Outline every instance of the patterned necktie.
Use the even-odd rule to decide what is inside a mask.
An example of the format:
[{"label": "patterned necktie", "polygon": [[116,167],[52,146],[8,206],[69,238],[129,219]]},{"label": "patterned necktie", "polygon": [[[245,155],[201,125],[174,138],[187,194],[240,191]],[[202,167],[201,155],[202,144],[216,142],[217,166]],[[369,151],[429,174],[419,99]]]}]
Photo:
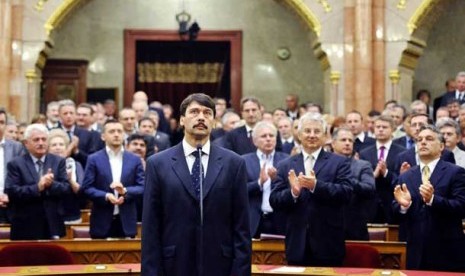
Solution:
[{"label": "patterned necktie", "polygon": [[203,181],[204,177],[203,169],[202,172],[202,179],[200,179],[201,168],[201,159],[198,151],[195,151],[191,153],[195,158],[194,164],[193,164],[191,176],[192,182],[193,187],[197,198],[200,198],[200,181]]},{"label": "patterned necktie", "polygon": [[381,146],[380,149],[379,160],[384,160],[385,158],[385,146]]},{"label": "patterned necktie", "polygon": [[425,165],[422,170],[422,182],[428,182],[430,177],[430,169],[428,165]]},{"label": "patterned necktie", "polygon": [[306,171],[306,175],[310,175],[310,172],[313,170],[314,166],[315,160],[313,155],[309,155],[306,160],[306,165],[305,167]]},{"label": "patterned necktie", "polygon": [[43,175],[43,163],[40,159],[36,161],[37,167],[37,171],[39,178]]}]

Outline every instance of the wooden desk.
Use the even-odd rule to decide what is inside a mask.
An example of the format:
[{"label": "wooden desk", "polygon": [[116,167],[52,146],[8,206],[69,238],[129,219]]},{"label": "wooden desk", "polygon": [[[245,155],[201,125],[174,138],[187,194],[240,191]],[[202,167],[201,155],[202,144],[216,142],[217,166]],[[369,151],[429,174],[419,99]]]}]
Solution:
[{"label": "wooden desk", "polygon": [[0,267],[0,273],[2,276],[23,275],[84,275],[88,276],[95,275],[140,275],[141,268],[139,263],[132,264],[107,264],[101,265],[64,265],[42,266],[7,267]]},{"label": "wooden desk", "polygon": [[[271,275],[276,276],[303,275],[327,275],[334,276],[351,275],[355,276],[368,275],[379,276],[383,275],[396,276],[435,276],[439,275],[444,276],[463,276],[463,273],[444,272],[426,271],[398,270],[384,269],[358,268],[343,268],[321,267],[301,267],[302,272],[279,272],[279,269],[283,269],[283,266],[262,265],[252,265],[252,276],[267,276]],[[286,267],[289,268],[299,268],[297,267]]]},{"label": "wooden desk", "polygon": [[[45,242],[59,245],[69,250],[77,263],[82,264],[115,263],[140,263],[141,246],[140,239],[125,240],[127,239],[108,240],[74,239],[75,240],[38,241],[38,243]],[[286,264],[283,240],[254,240],[252,246],[252,264],[282,265]],[[347,243],[367,244],[374,247],[380,252],[382,264],[384,268],[405,269],[406,265],[406,254],[405,243],[397,242],[370,242],[348,241]],[[8,244],[15,243],[24,243],[20,241],[16,242],[2,240],[0,243],[0,249]],[[27,243],[32,241],[23,241]]]},{"label": "wooden desk", "polygon": [[[381,256],[382,268],[400,269],[406,269],[406,244],[403,242],[399,242],[365,241],[345,241],[348,243],[364,244],[372,246],[377,249]],[[253,251],[252,254],[252,264],[286,265],[284,240],[254,240],[252,246]]]}]

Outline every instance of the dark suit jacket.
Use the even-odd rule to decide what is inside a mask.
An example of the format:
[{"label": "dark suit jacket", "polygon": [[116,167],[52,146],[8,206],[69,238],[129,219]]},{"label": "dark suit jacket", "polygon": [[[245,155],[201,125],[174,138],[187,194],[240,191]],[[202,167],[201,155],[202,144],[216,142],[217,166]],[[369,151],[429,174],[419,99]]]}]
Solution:
[{"label": "dark suit jacket", "polygon": [[154,135],[155,143],[156,147],[158,148],[158,152],[160,152],[169,148],[170,146],[171,148],[170,137],[166,133],[159,131],[158,130],[155,136]]},{"label": "dark suit jacket", "polygon": [[[398,183],[406,183],[412,198],[412,203],[405,215],[401,215],[407,231],[407,269],[416,269],[465,271],[465,255],[462,250],[465,246],[465,238],[462,225],[462,219],[465,215],[465,169],[440,159],[431,175],[430,181],[434,188],[434,197],[431,207],[425,204],[419,192],[419,188],[422,182],[420,168],[419,166],[414,166],[399,177]],[[400,212],[400,206],[394,201],[393,206],[397,214]]]},{"label": "dark suit jacket", "polygon": [[[406,150],[400,154],[398,156],[396,164],[396,172],[399,174],[401,166],[403,162],[406,162],[412,167],[417,165],[415,153],[415,148],[410,148],[412,149]],[[454,154],[450,151],[446,149],[445,148],[442,152],[440,159],[450,163],[455,164],[455,159]]]},{"label": "dark suit jacket", "polygon": [[286,249],[286,257],[289,264],[302,265],[308,265],[309,261],[313,265],[317,266],[322,264],[341,265],[345,252],[343,207],[349,202],[352,191],[350,165],[348,158],[322,151],[315,162],[314,169],[317,181],[314,192],[304,189],[295,201],[292,195],[288,179],[289,170],[293,169],[297,175],[301,172],[305,173],[303,155],[299,154],[286,159],[279,164],[277,177],[273,183],[274,188],[271,193],[270,198],[271,205],[274,210],[286,212],[287,218],[286,237],[285,241]]},{"label": "dark suit jacket", "polygon": [[213,129],[211,133],[211,141],[213,141],[224,136],[226,133],[226,131],[222,128],[215,128],[217,129]]},{"label": "dark suit jacket", "polygon": [[[106,149],[103,149],[89,156],[87,165],[85,171],[84,180],[82,186],[83,191],[88,198],[93,202],[90,221],[90,235],[93,237],[106,237],[110,228],[113,216],[114,205],[106,200],[106,194],[115,192],[109,187],[113,181],[110,163]],[[119,206],[119,212],[124,233],[129,237],[137,235],[137,213],[135,199],[142,196],[144,189],[144,170],[140,158],[130,152],[124,151],[123,156],[123,166],[120,181],[127,190],[123,204]]]},{"label": "dark suit jacket", "polygon": [[[11,214],[11,239],[17,240],[26,239],[49,239],[53,236],[64,236],[65,232],[62,201],[63,196],[71,193],[70,183],[68,183],[65,165],[65,159],[51,154],[47,154],[45,160],[42,171],[47,172],[50,168],[54,175],[54,180],[51,186],[40,192],[37,185],[40,179],[30,154],[25,154],[10,161],[7,165],[8,173],[5,184],[5,190],[9,197]],[[49,231],[44,231],[47,227]]]},{"label": "dark suit jacket", "polygon": [[[175,276],[196,275],[199,259],[203,260],[203,275],[207,276],[226,275],[251,275],[251,239],[249,221],[245,162],[241,157],[212,143],[203,189],[204,193],[203,202],[204,225],[200,227],[199,201],[195,194],[183,149],[181,143],[149,158],[146,167],[146,190],[144,196],[144,207],[142,229],[142,275],[166,275]],[[203,231],[203,240],[199,238]]]},{"label": "dark suit jacket", "polygon": [[[393,199],[393,187],[392,185],[393,181],[397,179],[398,174],[398,170],[396,167],[399,154],[406,150],[405,148],[394,143],[391,143],[391,146],[387,155],[385,159],[388,171],[386,177],[380,176],[375,179],[377,196],[378,200],[379,207],[381,207],[384,214],[384,218],[378,216],[378,219],[387,220],[385,221],[374,221],[381,223],[394,223],[391,205]],[[370,162],[374,171],[378,163],[378,154],[376,144],[375,144],[368,147],[360,152],[360,159]],[[371,221],[375,214],[370,215],[370,219]]]},{"label": "dark suit jacket", "polygon": [[[394,143],[400,146],[405,148],[406,150],[407,148],[407,136],[404,136],[397,138],[393,140],[393,144]],[[412,146],[413,148],[415,144],[415,143],[413,141]],[[413,139],[412,137],[411,139]]]},{"label": "dark suit jacket", "polygon": [[[242,156],[245,161],[246,165],[247,173],[247,183],[249,199],[249,204],[250,226],[252,236],[254,236],[258,229],[260,221],[262,216],[262,212],[261,208],[263,192],[261,188],[258,183],[258,180],[260,176],[260,161],[258,157],[256,152],[251,152],[253,153],[246,154]],[[277,212],[273,212],[275,217],[275,222],[278,222],[275,226],[279,233],[267,233],[270,234],[276,234],[285,235],[285,215],[281,212]],[[279,152],[275,152],[273,158],[273,166],[277,168],[279,162],[290,156],[284,153]],[[271,190],[273,187],[271,185]]]},{"label": "dark suit jacket", "polygon": [[13,140],[5,139],[5,144],[3,149],[4,157],[4,175],[0,176],[1,177],[6,178],[7,174],[7,166],[8,162],[9,162],[15,158],[22,155],[26,153],[26,150],[22,144]]},{"label": "dark suit jacket", "polygon": [[[445,93],[444,93],[441,100],[441,106],[447,106],[449,102],[450,101],[456,98],[456,91],[450,91]],[[460,104],[461,106],[464,102],[465,104],[465,100],[460,100]]]},{"label": "dark suit jacket", "polygon": [[369,137],[367,133],[365,133],[365,138],[362,144],[361,140],[355,139],[354,144],[354,152],[360,153],[361,151],[370,146],[376,143],[376,139]]},{"label": "dark suit jacket", "polygon": [[372,205],[373,199],[376,191],[375,186],[375,180],[373,174],[373,170],[371,165],[368,161],[362,160],[351,159],[350,163],[352,175],[351,180],[353,191],[349,204],[345,207],[345,226],[346,240],[369,240],[367,225],[369,218],[369,211]]},{"label": "dark suit jacket", "polygon": [[[72,154],[71,157],[80,163],[85,168],[87,160],[87,156],[103,148],[104,146],[103,142],[101,139],[101,134],[95,131],[89,131],[85,129],[75,126],[73,131],[73,135],[79,138],[78,148],[79,150],[77,154]],[[66,130],[62,126],[61,123],[58,128],[63,129],[66,133]]]},{"label": "dark suit jacket", "polygon": [[[224,147],[240,155],[243,155],[247,153],[255,152],[257,148],[255,146],[252,141],[252,139],[247,136],[246,126],[242,126],[232,130],[225,134]],[[278,132],[277,138],[276,151],[282,151],[282,143]]]}]

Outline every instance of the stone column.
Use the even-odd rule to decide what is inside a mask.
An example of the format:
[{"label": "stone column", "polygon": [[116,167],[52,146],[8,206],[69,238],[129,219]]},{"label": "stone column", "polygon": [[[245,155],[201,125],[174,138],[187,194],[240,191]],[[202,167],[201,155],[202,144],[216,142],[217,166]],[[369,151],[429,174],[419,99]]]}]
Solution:
[{"label": "stone column", "polygon": [[5,107],[9,112],[10,92],[10,77],[11,55],[11,40],[12,16],[11,18],[12,11],[11,0],[2,0],[0,3],[0,69],[0,106]]},{"label": "stone column", "polygon": [[10,107],[9,111],[14,114],[17,120],[23,117],[23,114],[26,109],[25,105],[26,101],[25,93],[23,84],[24,76],[22,72],[23,37],[22,37],[24,5],[23,0],[14,0],[12,4],[12,9],[11,46],[10,79]]},{"label": "stone column", "polygon": [[354,0],[345,0],[344,5],[344,61],[344,112],[347,112],[355,108],[355,93],[356,95],[355,86],[354,58],[354,47],[355,13]]},{"label": "stone column", "polygon": [[27,111],[26,113],[27,121],[31,121],[30,120],[33,116],[39,112],[40,99],[38,98],[40,97],[38,91],[40,91],[41,78],[40,77],[34,69],[27,70],[27,71],[25,76],[27,80],[27,84],[26,99],[25,107]]},{"label": "stone column", "polygon": [[355,35],[354,62],[355,84],[355,109],[363,114],[367,114],[372,109],[373,103],[372,91],[373,87],[373,50],[372,45],[373,41],[372,34],[372,0],[355,0]]},{"label": "stone column", "polygon": [[339,109],[339,101],[341,97],[340,98],[339,91],[339,83],[341,75],[342,74],[338,71],[331,71],[330,75],[331,89],[330,87],[331,95],[331,107],[330,114],[334,115],[335,116],[342,115],[341,109],[340,111]]},{"label": "stone column", "polygon": [[385,57],[386,59],[385,49],[385,0],[374,0],[373,3],[373,72],[372,76],[373,80],[372,90],[373,104],[373,108],[379,111],[383,110],[385,101]]},{"label": "stone column", "polygon": [[389,78],[391,82],[391,94],[390,92],[391,99],[395,100],[399,102],[400,101],[399,94],[399,86],[400,74],[399,70],[389,70]]}]

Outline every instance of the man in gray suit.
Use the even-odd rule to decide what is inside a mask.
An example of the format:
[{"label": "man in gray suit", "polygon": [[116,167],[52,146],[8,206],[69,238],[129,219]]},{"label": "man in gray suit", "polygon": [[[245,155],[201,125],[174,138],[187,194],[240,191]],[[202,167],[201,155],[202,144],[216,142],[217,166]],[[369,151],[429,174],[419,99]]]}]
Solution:
[{"label": "man in gray suit", "polygon": [[352,175],[351,180],[353,191],[349,204],[345,208],[344,216],[345,230],[345,240],[369,240],[367,225],[370,207],[374,206],[375,202],[373,200],[375,192],[375,181],[371,165],[368,161],[355,159],[352,157],[354,141],[354,137],[350,129],[346,128],[340,128],[334,131],[332,139],[332,143],[333,153],[351,158],[350,163]]},{"label": "man in gray suit", "polygon": [[5,139],[4,132],[7,120],[7,114],[5,109],[0,108],[0,223],[5,223],[9,222],[7,215],[7,207],[9,200],[8,195],[4,193],[5,180],[7,173],[7,163],[15,157],[24,154],[24,149],[21,143],[9,139]]}]

